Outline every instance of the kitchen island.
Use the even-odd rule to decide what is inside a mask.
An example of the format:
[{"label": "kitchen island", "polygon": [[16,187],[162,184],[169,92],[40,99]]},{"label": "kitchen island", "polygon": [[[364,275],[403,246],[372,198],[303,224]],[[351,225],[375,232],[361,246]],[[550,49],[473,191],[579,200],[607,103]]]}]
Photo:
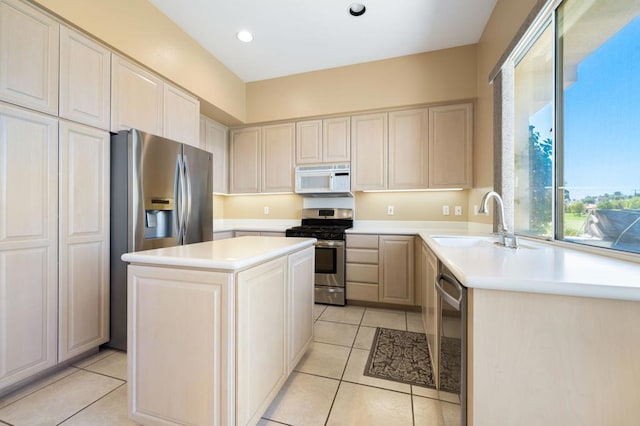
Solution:
[{"label": "kitchen island", "polygon": [[128,355],[129,417],[140,424],[244,425],[257,423],[309,345],[313,332],[313,310],[314,238],[243,237],[238,238],[124,254],[121,258],[128,263]]}]

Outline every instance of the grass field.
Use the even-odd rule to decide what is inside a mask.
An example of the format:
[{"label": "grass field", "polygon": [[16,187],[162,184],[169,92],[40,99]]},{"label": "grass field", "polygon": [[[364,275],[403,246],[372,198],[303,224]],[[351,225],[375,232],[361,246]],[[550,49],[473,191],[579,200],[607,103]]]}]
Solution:
[{"label": "grass field", "polygon": [[575,236],[580,234],[581,232],[587,216],[587,214],[564,213],[564,232],[566,236]]}]

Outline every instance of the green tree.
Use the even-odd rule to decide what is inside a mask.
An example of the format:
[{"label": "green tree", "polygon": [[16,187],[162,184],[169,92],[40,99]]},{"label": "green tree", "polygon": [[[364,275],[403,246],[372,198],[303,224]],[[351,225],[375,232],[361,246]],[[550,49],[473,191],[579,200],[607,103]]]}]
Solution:
[{"label": "green tree", "polygon": [[539,132],[535,131],[535,126],[529,125],[529,156],[531,163],[529,176],[531,189],[530,200],[531,211],[530,218],[530,229],[535,232],[543,234],[548,232],[552,219],[552,194],[551,194],[553,158],[553,144],[551,139],[547,139],[541,140]]}]

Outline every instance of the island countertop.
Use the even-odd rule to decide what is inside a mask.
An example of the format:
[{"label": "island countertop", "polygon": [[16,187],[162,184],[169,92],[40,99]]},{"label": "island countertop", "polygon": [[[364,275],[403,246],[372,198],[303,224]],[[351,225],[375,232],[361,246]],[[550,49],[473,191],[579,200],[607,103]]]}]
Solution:
[{"label": "island countertop", "polygon": [[199,268],[232,271],[241,270],[311,246],[315,243],[316,239],[310,238],[275,237],[246,236],[237,238],[213,241],[128,253],[122,254],[122,260],[130,263],[191,268]]}]

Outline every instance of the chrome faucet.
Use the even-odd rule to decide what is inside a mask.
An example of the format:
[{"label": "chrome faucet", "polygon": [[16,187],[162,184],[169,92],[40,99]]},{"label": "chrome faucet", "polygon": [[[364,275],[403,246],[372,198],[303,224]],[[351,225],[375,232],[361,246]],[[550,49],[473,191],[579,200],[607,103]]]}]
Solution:
[{"label": "chrome faucet", "polygon": [[518,244],[517,237],[508,231],[505,218],[504,205],[502,198],[496,191],[490,191],[483,195],[481,202],[481,207],[478,212],[482,214],[488,214],[488,204],[490,199],[494,197],[498,207],[497,211],[501,222],[501,228],[498,232],[498,240],[500,245],[512,248],[517,248]]}]

